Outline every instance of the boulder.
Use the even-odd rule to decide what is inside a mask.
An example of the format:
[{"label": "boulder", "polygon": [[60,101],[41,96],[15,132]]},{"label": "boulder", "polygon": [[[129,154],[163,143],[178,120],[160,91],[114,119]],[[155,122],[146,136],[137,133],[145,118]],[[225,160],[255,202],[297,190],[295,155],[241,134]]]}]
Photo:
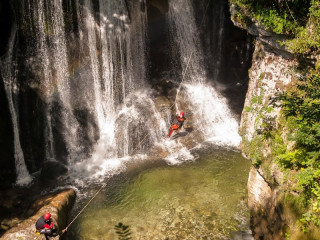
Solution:
[{"label": "boulder", "polygon": [[[47,212],[50,212],[55,225],[59,231],[63,230],[67,225],[67,215],[69,210],[73,204],[75,199],[75,192],[72,188],[68,190],[65,190],[59,193],[52,194],[41,198],[34,202],[30,208],[29,213],[33,212],[30,217],[20,222],[15,226],[10,229],[3,235],[1,239],[6,240],[13,240],[11,239],[20,240],[26,240],[39,239],[39,235],[35,234],[35,223],[41,216]],[[60,235],[54,238],[56,240],[60,239]]]}]

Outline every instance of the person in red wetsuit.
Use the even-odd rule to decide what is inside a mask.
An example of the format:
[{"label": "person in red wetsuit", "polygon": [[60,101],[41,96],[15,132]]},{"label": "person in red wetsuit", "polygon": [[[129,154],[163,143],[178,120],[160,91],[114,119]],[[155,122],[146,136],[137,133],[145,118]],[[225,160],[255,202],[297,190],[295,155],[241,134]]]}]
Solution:
[{"label": "person in red wetsuit", "polygon": [[44,234],[46,238],[46,240],[47,240],[51,239],[48,237],[54,237],[58,235],[57,230],[54,226],[53,221],[52,223],[51,214],[48,212],[47,212],[37,220],[36,225],[36,231],[41,234]]},{"label": "person in red wetsuit", "polygon": [[169,130],[169,132],[167,136],[168,137],[170,137],[172,134],[174,130],[181,129],[182,125],[183,127],[184,121],[187,119],[184,116],[184,112],[180,112],[180,116],[179,114],[176,115],[178,122],[173,124],[173,126],[172,124]]}]

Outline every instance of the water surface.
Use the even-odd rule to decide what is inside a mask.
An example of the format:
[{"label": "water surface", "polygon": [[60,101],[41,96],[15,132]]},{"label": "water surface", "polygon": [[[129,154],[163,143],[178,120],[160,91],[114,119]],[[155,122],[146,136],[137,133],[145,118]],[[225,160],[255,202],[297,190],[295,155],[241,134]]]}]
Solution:
[{"label": "water surface", "polygon": [[243,158],[238,152],[218,149],[197,151],[199,156],[197,160],[176,166],[171,166],[164,163],[148,164],[114,178],[102,192],[97,196],[80,216],[68,232],[68,239],[84,239],[88,240],[113,239],[119,239],[114,227],[120,222],[129,226],[132,239],[231,239],[234,233],[240,231],[247,231],[249,227],[249,215],[246,202],[247,196],[246,187],[250,164],[248,160]]}]

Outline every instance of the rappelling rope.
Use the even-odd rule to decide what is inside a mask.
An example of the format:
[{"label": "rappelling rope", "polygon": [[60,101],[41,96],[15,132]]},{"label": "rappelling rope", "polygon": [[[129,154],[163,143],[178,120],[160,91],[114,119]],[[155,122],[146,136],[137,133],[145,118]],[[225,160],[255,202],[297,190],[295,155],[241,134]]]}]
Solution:
[{"label": "rappelling rope", "polygon": [[[105,183],[104,182],[100,188],[87,203],[73,219],[67,226],[67,227],[62,230],[60,234],[60,236],[64,234],[72,224],[78,217],[87,207],[96,196],[106,187],[108,183],[111,179],[113,177],[110,177]],[[142,143],[144,142],[146,138],[149,134],[146,134],[144,137],[138,144],[131,152],[131,154],[135,152],[141,144]]]},{"label": "rappelling rope", "polygon": [[[112,177],[110,177],[105,183],[104,182],[100,188],[87,203],[73,219],[67,226],[67,227],[62,230],[60,234],[60,236],[64,234],[72,224],[87,207],[96,196],[105,188]],[[189,56],[186,67],[183,74],[182,79],[179,85],[174,103],[171,105],[169,109],[170,109],[175,105],[178,93],[179,93],[181,86],[185,78],[188,67],[190,63],[191,58],[195,50],[192,50]],[[147,138],[151,133],[150,131],[150,133],[146,134],[139,142],[135,148],[131,151],[130,155],[134,153],[138,148]],[[209,5],[210,0],[208,0],[207,3],[205,10],[205,14],[206,13]],[[200,27],[201,27],[204,21],[205,15],[204,13]]]},{"label": "rappelling rope", "polygon": [[111,177],[104,183],[103,183],[99,190],[94,194],[94,195],[81,210],[73,219],[68,225],[67,227],[62,230],[60,235],[61,235],[65,232],[67,231],[67,230],[70,226],[78,217],[91,202],[102,190],[108,183],[111,179],[113,177]]},{"label": "rappelling rope", "polygon": [[186,67],[184,71],[182,79],[177,90],[177,92],[174,103],[171,105],[169,109],[173,109],[172,108],[176,103],[177,97],[180,91],[181,85],[182,87],[182,82],[183,82],[188,68],[191,58],[194,52],[194,50],[192,50],[189,57]]}]

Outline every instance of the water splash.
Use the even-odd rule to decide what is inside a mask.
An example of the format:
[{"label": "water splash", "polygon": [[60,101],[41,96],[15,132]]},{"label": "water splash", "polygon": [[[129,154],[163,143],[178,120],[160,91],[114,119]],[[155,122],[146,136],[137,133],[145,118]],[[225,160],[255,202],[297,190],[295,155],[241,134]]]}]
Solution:
[{"label": "water splash", "polygon": [[124,169],[127,162],[140,160],[146,158],[146,155],[140,153],[149,152],[154,145],[164,140],[167,132],[167,124],[160,114],[156,109],[155,104],[151,96],[150,89],[137,91],[127,96],[125,101],[118,109],[114,125],[114,132],[110,133],[115,135],[114,142],[108,142],[108,136],[101,135],[101,137],[95,146],[92,155],[88,158],[77,161],[71,168],[72,172],[76,172],[74,175],[79,177],[81,175],[82,179],[89,176],[91,178],[97,174],[101,177],[103,174],[108,175],[112,172],[115,174]]},{"label": "water splash", "polygon": [[193,115],[193,125],[198,126],[197,130],[201,132],[201,133],[205,139],[213,142],[219,145],[224,145],[237,147],[240,144],[241,138],[238,133],[238,129],[239,125],[237,121],[233,116],[228,106],[226,99],[219,94],[214,88],[208,85],[202,84],[185,84],[186,92],[186,99],[189,110]]}]

